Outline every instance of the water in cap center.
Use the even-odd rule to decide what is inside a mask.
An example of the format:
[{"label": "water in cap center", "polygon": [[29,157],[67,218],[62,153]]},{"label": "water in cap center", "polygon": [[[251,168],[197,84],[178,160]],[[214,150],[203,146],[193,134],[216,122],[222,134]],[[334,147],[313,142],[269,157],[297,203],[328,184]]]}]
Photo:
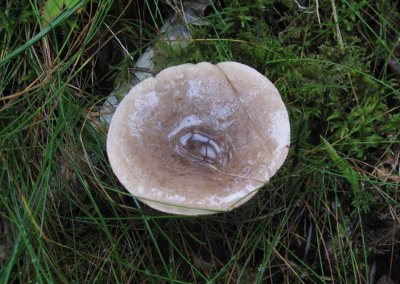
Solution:
[{"label": "water in cap center", "polygon": [[177,154],[186,161],[188,161],[195,166],[204,166],[213,167],[221,169],[232,159],[232,146],[229,137],[219,135],[213,131],[208,129],[198,121],[198,123],[191,123],[188,125],[182,125],[181,123],[178,131],[175,130],[171,132],[169,136],[175,144],[175,150]]}]

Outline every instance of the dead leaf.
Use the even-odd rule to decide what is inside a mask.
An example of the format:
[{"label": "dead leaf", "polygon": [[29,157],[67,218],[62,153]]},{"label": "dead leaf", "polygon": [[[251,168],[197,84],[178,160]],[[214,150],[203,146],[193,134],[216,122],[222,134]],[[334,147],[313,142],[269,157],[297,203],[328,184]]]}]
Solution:
[{"label": "dead leaf", "polygon": [[380,179],[384,181],[399,183],[400,183],[400,170],[399,166],[400,150],[400,145],[399,147],[395,147],[395,150],[391,153],[387,153],[380,162],[375,168],[373,172],[373,174],[379,178]]}]

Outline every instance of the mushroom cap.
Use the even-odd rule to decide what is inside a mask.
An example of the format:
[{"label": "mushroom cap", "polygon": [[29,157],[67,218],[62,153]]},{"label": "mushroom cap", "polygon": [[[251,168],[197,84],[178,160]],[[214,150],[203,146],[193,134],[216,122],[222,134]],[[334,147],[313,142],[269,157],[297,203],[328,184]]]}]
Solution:
[{"label": "mushroom cap", "polygon": [[153,78],[147,78],[131,89],[121,102],[112,119],[107,138],[107,153],[114,173],[129,192],[151,207],[169,213],[188,215],[202,215],[231,210],[247,201],[256,193],[258,188],[267,182],[283,164],[288,152],[290,140],[290,128],[287,110],[276,87],[264,76],[251,67],[235,62],[225,62],[214,65],[206,62],[195,64],[185,64],[165,69]]}]

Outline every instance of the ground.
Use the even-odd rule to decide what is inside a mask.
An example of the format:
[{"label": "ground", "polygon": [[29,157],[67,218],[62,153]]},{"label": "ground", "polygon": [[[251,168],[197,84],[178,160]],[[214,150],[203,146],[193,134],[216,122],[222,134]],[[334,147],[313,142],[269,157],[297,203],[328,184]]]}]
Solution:
[{"label": "ground", "polygon": [[[107,283],[394,283],[400,282],[399,218],[400,94],[399,90],[400,70],[400,7],[397,1],[257,0],[208,1],[201,19],[189,26],[191,38],[183,44],[167,44],[161,26],[175,13],[181,18],[183,5],[180,1],[70,0],[4,0],[0,7],[0,283],[94,282]],[[96,126],[98,112],[111,93],[132,82],[134,71],[142,71],[134,63],[149,46],[155,47],[154,72],[181,63],[237,61],[253,67],[266,76],[277,86],[288,109],[291,125],[291,146],[287,160],[277,174],[246,204],[228,213],[197,217],[174,216],[153,210],[129,195],[112,172],[105,151],[107,129]]]}]

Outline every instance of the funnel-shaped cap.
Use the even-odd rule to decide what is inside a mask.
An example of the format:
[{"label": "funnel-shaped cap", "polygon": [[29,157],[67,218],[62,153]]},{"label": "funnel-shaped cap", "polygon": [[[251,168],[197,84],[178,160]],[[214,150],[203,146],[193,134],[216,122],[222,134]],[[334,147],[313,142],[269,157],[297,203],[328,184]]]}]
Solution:
[{"label": "funnel-shaped cap", "polygon": [[287,111],[276,88],[268,79],[252,68],[236,62],[225,62],[214,65],[206,62],[197,64],[185,64],[168,68],[162,71],[154,78],[149,78],[136,85],[122,101],[114,114],[108,134],[107,151],[112,168],[118,178],[128,191],[150,206],[159,210],[175,214],[194,215],[209,214],[230,210],[242,204],[253,196],[258,188],[270,179],[283,163],[287,155],[290,141],[290,128]]}]

